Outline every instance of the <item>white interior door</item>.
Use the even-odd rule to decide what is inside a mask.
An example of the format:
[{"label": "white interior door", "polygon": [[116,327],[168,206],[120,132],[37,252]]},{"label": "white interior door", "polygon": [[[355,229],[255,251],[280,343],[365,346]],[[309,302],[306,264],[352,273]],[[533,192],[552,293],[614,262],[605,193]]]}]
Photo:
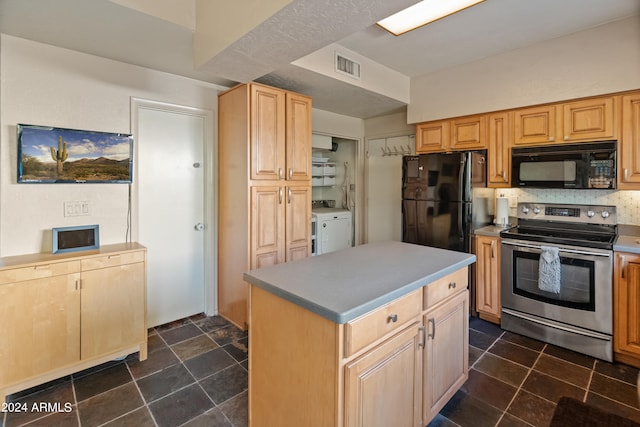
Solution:
[{"label": "white interior door", "polygon": [[165,323],[205,311],[205,230],[208,225],[205,220],[205,117],[184,112],[142,107],[137,108],[138,175],[139,227],[139,241],[148,248],[147,285],[147,319],[149,327]]}]

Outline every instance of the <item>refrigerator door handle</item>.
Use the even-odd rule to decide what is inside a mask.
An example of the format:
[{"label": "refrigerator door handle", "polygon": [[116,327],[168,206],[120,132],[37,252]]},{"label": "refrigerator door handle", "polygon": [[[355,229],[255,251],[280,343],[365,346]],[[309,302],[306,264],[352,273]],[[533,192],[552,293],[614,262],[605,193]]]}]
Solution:
[{"label": "refrigerator door handle", "polygon": [[468,162],[466,153],[462,153],[460,163],[460,167],[458,181],[458,201],[462,202],[465,201],[464,195],[466,194],[466,186],[464,183],[465,174]]}]

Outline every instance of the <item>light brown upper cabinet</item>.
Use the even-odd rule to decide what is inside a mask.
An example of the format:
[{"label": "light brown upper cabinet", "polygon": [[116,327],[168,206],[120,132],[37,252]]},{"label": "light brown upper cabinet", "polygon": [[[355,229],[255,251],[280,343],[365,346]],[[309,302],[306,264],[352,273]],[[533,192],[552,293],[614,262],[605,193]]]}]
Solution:
[{"label": "light brown upper cabinet", "polygon": [[486,115],[475,115],[458,118],[451,120],[452,134],[450,144],[450,148],[455,150],[480,149],[486,148],[487,145],[486,140]]},{"label": "light brown upper cabinet", "polygon": [[311,99],[302,95],[291,93],[278,89],[251,83],[250,97],[251,113],[251,180],[311,180]]},{"label": "light brown upper cabinet", "polygon": [[312,132],[312,101],[309,97],[295,93],[287,92],[285,97],[286,101],[286,147],[285,151],[286,169],[286,179],[296,181],[306,181],[311,180]]},{"label": "light brown upper cabinet", "polygon": [[487,186],[493,188],[501,188],[510,186],[510,170],[511,156],[510,152],[511,130],[511,113],[507,112],[488,114],[488,179]]},{"label": "light brown upper cabinet", "polygon": [[416,153],[423,153],[444,151],[448,147],[449,141],[450,124],[448,119],[443,121],[436,121],[421,123],[417,125],[416,132]]},{"label": "light brown upper cabinet", "polygon": [[516,110],[514,113],[514,132],[515,134],[513,144],[517,146],[520,145],[538,145],[546,143],[556,143],[556,106],[550,105]]},{"label": "light brown upper cabinet", "polygon": [[566,142],[575,142],[614,139],[616,134],[615,112],[616,96],[606,96],[574,101],[558,104],[540,106],[515,110],[514,115],[514,145],[529,145],[560,144]]},{"label": "light brown upper cabinet", "polygon": [[444,120],[420,123],[416,128],[416,153],[440,152],[448,150],[460,150],[483,149],[487,147],[486,136],[486,115],[475,115],[473,116],[466,116],[448,120]]},{"label": "light brown upper cabinet", "polygon": [[602,97],[566,103],[562,105],[563,117],[563,141],[572,141],[599,140],[611,139],[615,137],[614,109],[614,97]]},{"label": "light brown upper cabinet", "polygon": [[622,96],[622,125],[621,136],[619,146],[619,156],[618,163],[619,167],[618,182],[618,189],[635,190],[640,189],[640,91],[629,95]]}]

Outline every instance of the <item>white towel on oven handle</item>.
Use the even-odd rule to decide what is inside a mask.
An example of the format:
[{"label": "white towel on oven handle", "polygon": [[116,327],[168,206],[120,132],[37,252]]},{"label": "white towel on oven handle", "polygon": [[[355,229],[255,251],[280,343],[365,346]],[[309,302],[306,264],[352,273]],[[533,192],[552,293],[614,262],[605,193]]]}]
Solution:
[{"label": "white towel on oven handle", "polygon": [[541,251],[539,263],[539,273],[538,286],[540,290],[560,294],[561,278],[561,266],[559,254],[559,248],[551,246],[541,246]]}]

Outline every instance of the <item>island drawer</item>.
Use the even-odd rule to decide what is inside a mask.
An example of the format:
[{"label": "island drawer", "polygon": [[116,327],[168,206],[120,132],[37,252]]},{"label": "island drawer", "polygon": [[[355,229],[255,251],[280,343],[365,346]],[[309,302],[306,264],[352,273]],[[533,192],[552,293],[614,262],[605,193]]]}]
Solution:
[{"label": "island drawer", "polygon": [[425,287],[424,298],[424,308],[427,309],[434,306],[453,295],[467,289],[468,283],[468,268],[465,267],[431,283]]},{"label": "island drawer", "polygon": [[368,345],[396,329],[420,314],[422,310],[422,288],[380,307],[349,322],[345,326],[345,357],[348,357]]},{"label": "island drawer", "polygon": [[77,261],[70,261],[68,262],[60,262],[37,264],[26,267],[15,268],[7,269],[0,271],[0,285],[3,284],[11,283],[57,276],[79,272],[80,270],[80,263]]}]

